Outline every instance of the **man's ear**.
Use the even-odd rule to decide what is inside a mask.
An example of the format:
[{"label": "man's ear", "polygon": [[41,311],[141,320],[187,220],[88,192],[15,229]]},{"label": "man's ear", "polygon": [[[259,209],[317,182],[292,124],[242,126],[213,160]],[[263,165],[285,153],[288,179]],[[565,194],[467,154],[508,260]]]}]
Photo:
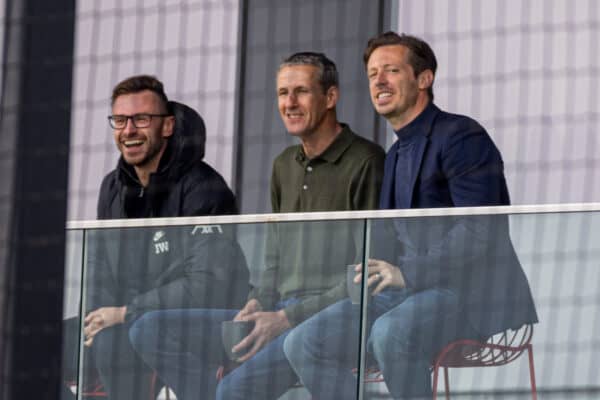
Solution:
[{"label": "man's ear", "polygon": [[166,138],[172,136],[174,131],[175,121],[175,117],[171,115],[170,116],[164,117],[162,129],[162,136]]},{"label": "man's ear", "polygon": [[418,81],[418,85],[419,89],[424,90],[425,90],[429,89],[432,85],[434,80],[434,76],[432,71],[430,69],[426,69],[420,73],[417,79]]},{"label": "man's ear", "polygon": [[339,90],[337,86],[332,86],[327,90],[326,94],[327,102],[327,109],[332,109],[336,107],[337,102],[339,98]]}]

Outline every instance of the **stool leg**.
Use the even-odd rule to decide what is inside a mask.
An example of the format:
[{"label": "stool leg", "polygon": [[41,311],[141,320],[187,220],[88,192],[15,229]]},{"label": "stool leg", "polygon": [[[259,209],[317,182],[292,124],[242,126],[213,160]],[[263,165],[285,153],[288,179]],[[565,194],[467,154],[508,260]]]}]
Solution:
[{"label": "stool leg", "polygon": [[437,393],[438,379],[439,365],[435,364],[434,366],[433,383],[432,389],[433,395],[433,400],[437,400]]},{"label": "stool leg", "polygon": [[450,400],[449,378],[448,369],[447,367],[446,367],[444,367],[444,374],[445,386],[446,400]]},{"label": "stool leg", "polygon": [[535,379],[535,373],[533,355],[533,351],[532,346],[530,343],[527,347],[528,354],[529,358],[529,362],[530,378],[532,393],[532,398],[533,400],[537,400],[537,391]]}]

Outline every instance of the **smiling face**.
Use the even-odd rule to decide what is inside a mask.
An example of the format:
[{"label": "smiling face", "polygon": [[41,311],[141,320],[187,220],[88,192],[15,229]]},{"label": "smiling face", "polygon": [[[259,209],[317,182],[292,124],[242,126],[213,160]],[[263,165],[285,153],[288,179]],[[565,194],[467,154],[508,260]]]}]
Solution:
[{"label": "smiling face", "polygon": [[[161,157],[167,145],[167,138],[172,135],[174,119],[171,115],[167,117],[152,117],[149,126],[144,128],[136,128],[132,120],[128,119],[125,128],[113,130],[115,142],[126,163],[134,166],[137,171],[142,170],[148,173],[155,172],[157,168]],[[164,114],[165,110],[158,96],[153,91],[145,90],[140,92],[120,95],[115,100],[112,107],[112,115],[118,115],[131,116],[137,114]]]},{"label": "smiling face", "polygon": [[433,83],[433,73],[429,70],[424,71],[416,78],[413,69],[408,62],[409,49],[401,45],[386,45],[375,49],[368,60],[367,69],[371,99],[376,111],[387,119],[396,131],[413,119],[424,109],[428,102],[427,88]]},{"label": "smiling face", "polygon": [[290,65],[280,68],[277,77],[277,91],[279,112],[287,131],[292,135],[302,138],[306,138],[318,132],[323,125],[328,111],[334,108],[337,100],[337,87],[330,87],[325,94],[318,80],[318,68],[311,65]]}]

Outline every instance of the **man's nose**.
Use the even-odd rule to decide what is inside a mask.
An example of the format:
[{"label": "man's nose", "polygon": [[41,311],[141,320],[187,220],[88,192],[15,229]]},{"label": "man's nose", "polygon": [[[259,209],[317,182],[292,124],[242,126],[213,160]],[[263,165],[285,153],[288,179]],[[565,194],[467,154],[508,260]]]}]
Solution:
[{"label": "man's nose", "polygon": [[132,118],[127,118],[125,126],[123,129],[123,132],[127,134],[136,132],[137,128],[135,126]]},{"label": "man's nose", "polygon": [[285,103],[287,107],[292,107],[296,105],[297,103],[297,98],[295,94],[293,93],[291,93],[286,96]]},{"label": "man's nose", "polygon": [[379,86],[379,85],[383,85],[387,83],[386,77],[384,72],[382,70],[381,72],[377,72],[377,73],[374,78],[374,83]]}]

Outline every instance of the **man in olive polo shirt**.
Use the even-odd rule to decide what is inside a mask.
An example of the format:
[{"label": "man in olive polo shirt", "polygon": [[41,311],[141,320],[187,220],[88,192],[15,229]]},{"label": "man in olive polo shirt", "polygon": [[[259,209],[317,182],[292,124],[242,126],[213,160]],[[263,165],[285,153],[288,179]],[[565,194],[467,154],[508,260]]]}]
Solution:
[{"label": "man in olive polo shirt", "polygon": [[[276,399],[299,380],[283,354],[283,342],[288,333],[297,325],[325,307],[347,296],[345,284],[346,264],[358,262],[362,244],[360,238],[362,225],[358,222],[338,221],[333,222],[289,223],[272,225],[267,246],[265,266],[259,286],[251,292],[246,305],[234,318],[254,322],[254,330],[232,350],[246,352],[238,361],[243,363],[221,381],[217,391],[217,399]],[[280,65],[277,76],[277,92],[279,112],[288,133],[299,138],[301,143],[284,150],[274,161],[271,182],[272,212],[286,212],[335,211],[377,209],[384,153],[381,147],[353,133],[349,127],[337,120],[336,105],[339,98],[338,76],[335,64],[323,54],[305,52],[291,55]]]},{"label": "man in olive polo shirt", "polygon": [[[215,394],[215,372],[223,360],[220,329],[223,321],[234,319],[254,322],[254,328],[243,340],[233,347],[233,351],[243,355],[237,360],[240,365],[225,375],[216,389],[216,399],[276,399],[299,380],[283,353],[283,342],[288,333],[298,324],[327,306],[347,296],[345,282],[347,264],[359,262],[362,246],[361,236],[363,227],[361,221],[270,223],[264,268],[261,272],[259,281],[242,310],[168,310],[162,318],[166,340],[162,348],[144,356],[145,361],[157,370],[163,381],[175,390],[178,399],[212,399]],[[277,74],[278,109],[288,133],[299,138],[301,143],[284,150],[274,161],[271,182],[272,212],[340,211],[376,209],[383,173],[384,152],[381,147],[353,133],[348,126],[337,121],[336,106],[339,97],[338,74],[334,63],[321,53],[297,53],[282,61]],[[189,332],[177,341],[170,340],[170,328],[186,326]],[[143,329],[159,329],[151,324]]]}]

